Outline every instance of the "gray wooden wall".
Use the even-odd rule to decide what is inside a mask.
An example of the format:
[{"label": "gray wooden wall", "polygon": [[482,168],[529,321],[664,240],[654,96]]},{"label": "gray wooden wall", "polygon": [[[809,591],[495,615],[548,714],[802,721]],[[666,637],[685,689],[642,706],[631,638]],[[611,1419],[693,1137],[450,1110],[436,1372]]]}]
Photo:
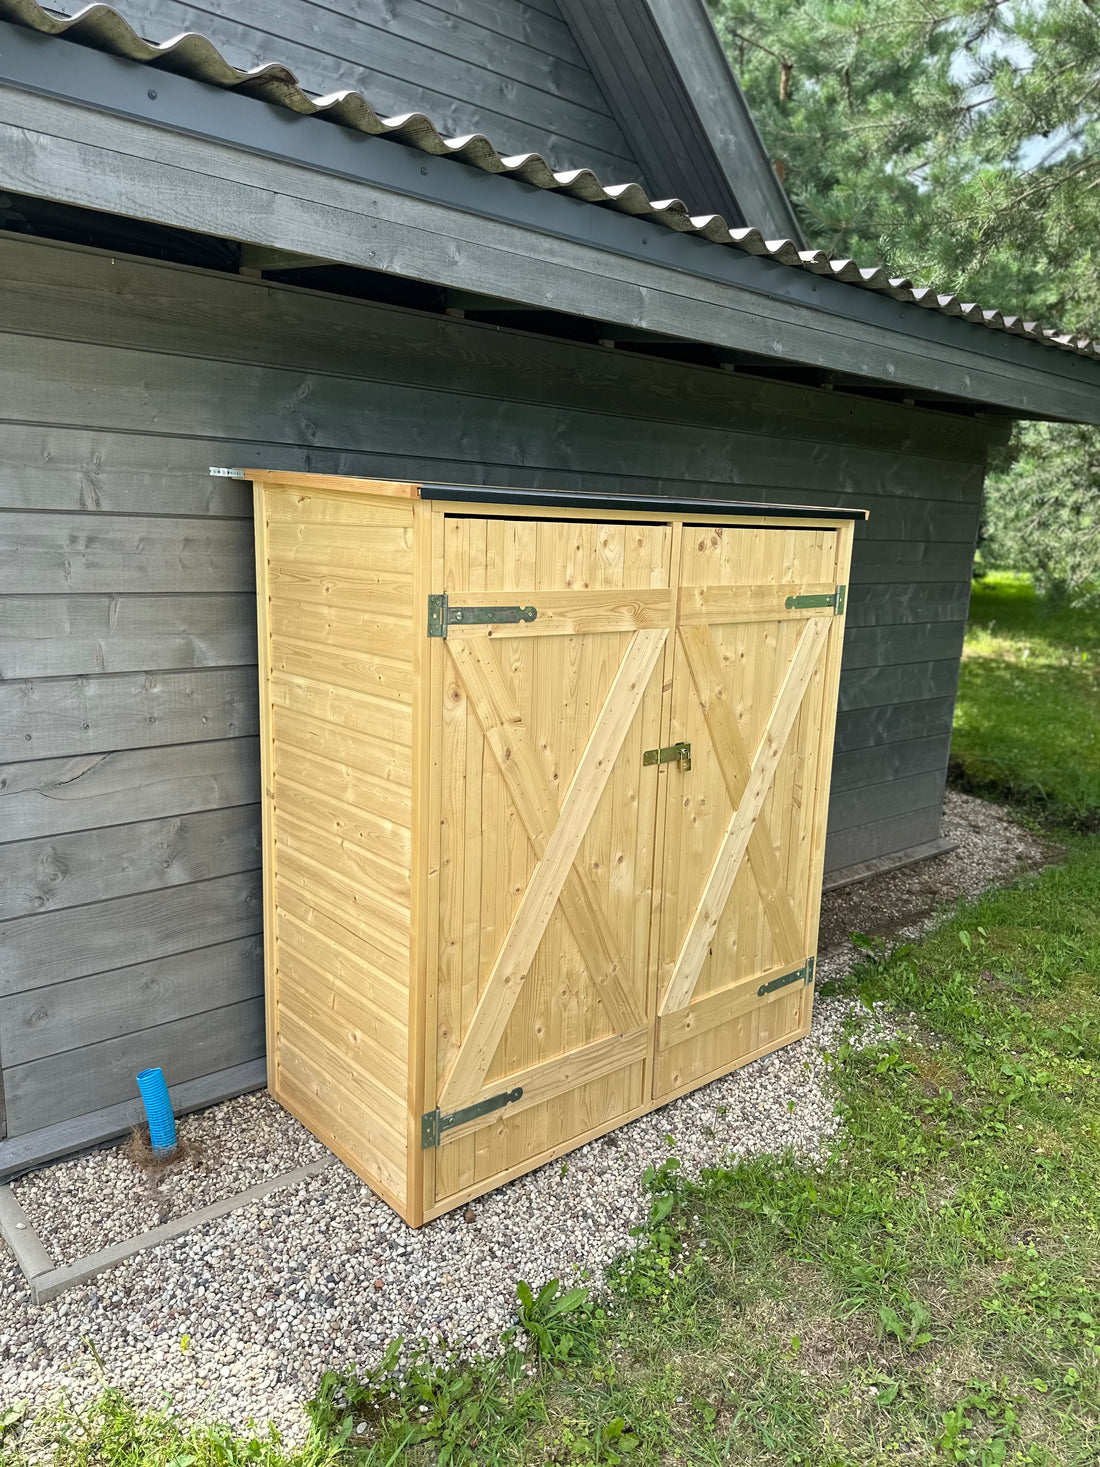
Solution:
[{"label": "gray wooden wall", "polygon": [[262,1049],[253,570],[249,486],[207,476],[208,465],[241,465],[626,492],[720,495],[869,507],[854,557],[827,862],[833,870],[936,837],[982,479],[981,431],[959,419],[471,323],[11,236],[0,236],[0,380],[5,408],[0,434],[0,1056],[9,1137],[23,1135],[127,1100],[137,1067],[161,1063],[173,1085],[257,1059]]},{"label": "gray wooden wall", "polygon": [[[118,0],[118,8],[138,34],[159,43],[185,31],[195,31],[211,39],[229,62],[245,70],[273,61],[291,67],[304,90],[319,95],[350,89],[360,91],[382,116],[423,111],[446,136],[485,132],[502,153],[540,152],[555,168],[592,167],[605,182],[643,181],[643,174],[604,95],[554,0],[357,0],[344,4],[305,0]],[[71,16],[83,7],[83,0],[70,0],[56,8]]]}]

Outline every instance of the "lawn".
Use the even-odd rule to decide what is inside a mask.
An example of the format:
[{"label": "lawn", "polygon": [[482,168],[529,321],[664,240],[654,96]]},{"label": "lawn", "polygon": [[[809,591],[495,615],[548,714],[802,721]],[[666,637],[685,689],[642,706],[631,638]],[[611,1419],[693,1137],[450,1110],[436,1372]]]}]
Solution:
[{"label": "lawn", "polygon": [[1094,829],[1100,826],[1100,610],[1082,611],[1066,606],[1052,607],[1036,596],[1028,576],[995,571],[974,585],[951,752],[957,773],[975,791],[1009,796],[1040,808],[1052,817]]},{"label": "lawn", "polygon": [[[320,1381],[307,1445],[292,1452],[273,1439],[248,1440],[163,1414],[141,1417],[115,1394],[85,1413],[54,1418],[52,1455],[60,1467],[206,1467],[249,1462],[264,1467],[397,1467],[397,1463],[718,1464],[771,1467],[906,1463],[1091,1467],[1100,1460],[1100,986],[1100,838],[1069,831],[1062,864],[958,908],[923,942],[891,953],[879,948],[842,986],[859,1010],[873,1004],[896,1037],[861,1047],[858,1017],[833,1063],[845,1137],[819,1167],[773,1156],[684,1183],[674,1155],[649,1180],[653,1206],[634,1253],[621,1260],[608,1290],[596,1296],[539,1279],[536,1258],[518,1303],[521,1324],[496,1360],[382,1369]],[[1001,784],[1073,813],[1100,806],[1093,657],[1100,638],[1095,621],[1041,606],[1022,582],[997,576],[978,588],[960,712],[959,758],[995,764]],[[0,1457],[22,1462],[14,1431]]]}]

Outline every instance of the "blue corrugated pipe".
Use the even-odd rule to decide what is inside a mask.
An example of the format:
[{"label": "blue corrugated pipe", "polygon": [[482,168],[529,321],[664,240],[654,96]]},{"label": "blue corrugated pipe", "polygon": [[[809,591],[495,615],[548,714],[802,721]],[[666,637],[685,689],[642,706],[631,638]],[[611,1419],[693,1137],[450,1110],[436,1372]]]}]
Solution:
[{"label": "blue corrugated pipe", "polygon": [[142,1070],[136,1078],[148,1118],[151,1148],[156,1156],[175,1151],[177,1144],[176,1126],[164,1073],[159,1067]]}]

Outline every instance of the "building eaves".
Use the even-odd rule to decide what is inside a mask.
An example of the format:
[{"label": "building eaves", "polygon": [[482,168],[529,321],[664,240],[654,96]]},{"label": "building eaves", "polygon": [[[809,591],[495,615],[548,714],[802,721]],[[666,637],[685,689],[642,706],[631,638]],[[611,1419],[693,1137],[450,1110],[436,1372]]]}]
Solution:
[{"label": "building eaves", "polygon": [[140,37],[119,12],[105,4],[91,4],[70,18],[52,15],[35,0],[0,0],[0,18],[110,54],[225,89],[373,136],[390,139],[435,157],[451,157],[488,173],[514,178],[540,189],[553,191],[660,225],[678,233],[687,233],[798,269],[1010,334],[1027,337],[1050,347],[1095,359],[1100,358],[1100,341],[1068,333],[916,285],[904,277],[891,277],[883,267],[860,267],[852,260],[835,258],[820,250],[803,250],[791,239],[766,239],[757,228],[730,228],[720,215],[692,215],[680,199],[651,201],[638,183],[604,185],[593,171],[585,168],[555,172],[538,153],[503,156],[483,134],[445,138],[422,112],[382,118],[361,94],[351,91],[316,98],[306,94],[289,68],[273,62],[245,72],[229,63],[211,40],[197,33],[186,33],[159,44]]}]

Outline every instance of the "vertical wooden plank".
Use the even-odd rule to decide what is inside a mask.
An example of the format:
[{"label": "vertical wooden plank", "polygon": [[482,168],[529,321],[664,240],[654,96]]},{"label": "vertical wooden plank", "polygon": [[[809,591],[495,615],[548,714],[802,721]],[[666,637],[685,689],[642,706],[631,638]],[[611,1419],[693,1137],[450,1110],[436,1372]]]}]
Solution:
[{"label": "vertical wooden plank", "polygon": [[[792,825],[787,848],[787,869],[788,889],[799,910],[805,910],[810,885],[810,862],[817,817],[825,819],[827,806],[818,812],[815,799],[821,750],[816,731],[822,719],[835,720],[835,709],[829,709],[825,696],[825,671],[827,659],[822,659],[805,697],[799,725],[792,738],[792,753],[795,757],[792,791]],[[805,575],[816,583],[826,581],[835,573],[836,551],[836,531],[822,531],[815,534],[812,548],[807,549]],[[804,956],[812,956],[816,950],[816,932],[807,925]]]},{"label": "vertical wooden plank", "polygon": [[[446,744],[443,723],[447,695],[446,660],[441,639],[429,639],[430,724],[431,806],[425,858],[428,866],[427,899],[429,926],[424,945],[426,971],[423,1007],[423,1089],[420,1115],[437,1105],[438,1041],[438,1012],[441,975],[440,951],[445,880],[442,857],[444,762]],[[430,504],[428,573],[430,593],[436,593],[444,584],[445,528],[443,505]],[[413,1155],[419,1174],[417,1185],[423,1214],[434,1205],[437,1191],[436,1150],[423,1150],[418,1139]],[[462,913],[459,905],[456,918],[461,923]]]},{"label": "vertical wooden plank", "polygon": [[[816,954],[819,928],[827,818],[845,623],[846,617],[837,615],[833,620],[824,657],[822,715],[818,737],[817,774],[813,821],[813,839],[808,866],[808,886],[806,927],[810,952]],[[835,576],[837,584],[849,585],[854,526],[850,520],[837,525]],[[812,1020],[813,985],[804,989],[800,1022],[801,1031],[808,1032]]]},{"label": "vertical wooden plank", "polygon": [[[780,670],[789,663],[801,628],[763,622],[756,627],[723,629],[731,644],[742,638],[755,640],[751,672],[751,734],[746,746],[753,748],[770,711]],[[731,904],[731,914],[744,929],[745,943],[738,945],[736,976],[765,971],[770,965],[767,951],[769,932],[763,903],[758,900],[753,873],[744,864],[738,878],[736,895]],[[753,583],[775,585],[791,578],[791,567],[786,563],[791,537],[787,532],[757,530],[751,534],[752,550],[747,567],[739,572],[731,564],[726,573],[732,577],[743,575]],[[775,779],[762,811],[769,830],[775,806]],[[722,987],[721,975],[715,975],[711,966],[710,987]]]},{"label": "vertical wooden plank", "polygon": [[432,593],[435,574],[436,534],[442,530],[441,516],[430,502],[419,500],[414,503],[413,624],[413,750],[410,955],[406,1193],[407,1219],[413,1227],[422,1224],[425,1210],[424,1171],[420,1132],[421,1117],[431,1106],[426,1095],[427,1054],[429,1042],[427,1013],[434,1005],[435,970],[439,936],[440,756],[442,646],[440,640],[427,637],[427,597]]},{"label": "vertical wooden plank", "polygon": [[[643,1072],[644,1094],[648,1097],[653,1094],[656,1074],[656,1042],[658,1005],[661,980],[663,923],[666,919],[662,874],[670,868],[666,848],[670,828],[679,831],[680,823],[671,817],[669,780],[654,779],[655,831],[650,879],[650,909],[645,989],[648,1026],[646,1059]],[[663,568],[671,593],[671,622],[661,667],[661,705],[658,740],[659,746],[672,743],[673,685],[678,654],[680,595],[683,567],[685,533],[683,521],[670,522],[667,540],[667,556]]]},{"label": "vertical wooden plank", "polygon": [[270,695],[271,651],[269,610],[267,540],[267,491],[262,480],[254,480],[253,488],[256,581],[257,586],[258,678],[261,781],[262,859],[266,1040],[269,1091],[276,1094],[278,1086],[278,1014],[276,890],[273,809],[273,756]]},{"label": "vertical wooden plank", "polygon": [[[464,1030],[466,1001],[475,1002],[481,940],[479,909],[482,742],[454,663],[441,643],[440,770],[440,800],[439,913],[431,1030],[432,1062],[429,1110],[438,1107],[442,1076],[453,1061]],[[441,504],[433,538],[435,591],[442,589],[452,595],[467,583],[471,558],[471,519],[461,516],[447,517]],[[425,1153],[425,1200],[433,1202],[457,1189],[451,1171],[470,1149],[468,1137],[453,1146]],[[476,987],[471,1001],[465,996],[471,973]]]}]

